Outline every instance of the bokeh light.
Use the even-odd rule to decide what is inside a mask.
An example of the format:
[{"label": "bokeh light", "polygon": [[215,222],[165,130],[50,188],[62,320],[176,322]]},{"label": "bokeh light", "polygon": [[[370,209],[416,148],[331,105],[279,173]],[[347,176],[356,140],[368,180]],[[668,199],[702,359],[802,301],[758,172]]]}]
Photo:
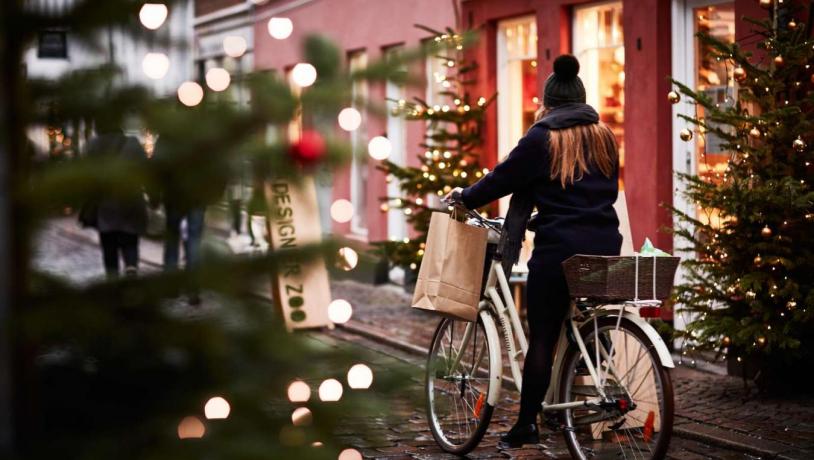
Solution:
[{"label": "bokeh light", "polygon": [[334,379],[328,379],[323,381],[320,385],[318,390],[319,394],[320,400],[327,402],[333,402],[338,401],[342,398],[343,390],[342,384],[338,380]]},{"label": "bokeh light", "polygon": [[202,101],[204,94],[203,89],[197,82],[187,81],[181,84],[177,90],[177,94],[180,101],[183,104],[190,107],[198,105]]},{"label": "bokeh light", "polygon": [[142,62],[142,69],[146,76],[152,79],[161,79],[167,74],[170,64],[169,59],[164,53],[147,53]]},{"label": "bokeh light", "polygon": [[353,310],[351,304],[347,300],[341,299],[336,299],[331,302],[328,307],[328,315],[331,322],[338,324],[345,324],[352,316]]},{"label": "bokeh light", "polygon": [[349,369],[347,376],[349,387],[353,389],[367,389],[371,386],[373,379],[373,372],[366,364],[356,364]]},{"label": "bokeh light", "polygon": [[371,139],[368,144],[368,151],[370,155],[373,159],[379,160],[383,160],[387,159],[390,155],[392,150],[392,145],[388,138],[383,136],[376,136]]},{"label": "bokeh light", "polygon": [[345,271],[349,271],[354,269],[357,266],[359,257],[356,251],[349,247],[344,247],[339,249],[338,254],[337,263],[337,267]]},{"label": "bokeh light", "polygon": [[165,21],[168,15],[168,9],[166,5],[158,3],[145,3],[139,11],[139,18],[142,25],[146,28],[152,30],[158,29]]},{"label": "bokeh light", "polygon": [[223,45],[224,51],[229,57],[237,58],[241,56],[246,52],[247,48],[247,42],[243,37],[239,36],[226,36],[223,40]]},{"label": "bokeh light", "polygon": [[338,115],[338,123],[341,128],[346,131],[352,131],[358,129],[361,124],[362,118],[360,112],[356,109],[352,107],[348,107],[341,110]]},{"label": "bokeh light", "polygon": [[208,70],[205,76],[207,86],[214,91],[218,92],[223,91],[228,88],[231,79],[229,73],[225,69],[216,67]]},{"label": "bokeh light", "polygon": [[363,458],[361,454],[358,450],[352,448],[348,448],[340,452],[339,457],[338,455],[338,460],[362,460]]},{"label": "bokeh light", "polygon": [[289,384],[287,391],[288,399],[292,402],[296,403],[305,402],[309,400],[311,395],[311,391],[309,385],[304,382],[299,380],[295,380]]},{"label": "bokeh light", "polygon": [[317,72],[315,67],[308,63],[298,63],[292,68],[291,75],[292,81],[297,85],[301,87],[307,87],[312,85],[315,81],[317,77]]},{"label": "bokeh light", "polygon": [[188,416],[181,420],[177,430],[179,439],[198,439],[204,436],[206,430],[202,421],[196,417],[192,416]]},{"label": "bokeh light", "polygon": [[304,407],[298,407],[292,412],[291,417],[292,423],[296,426],[303,426],[310,425],[313,419],[312,412],[308,408]]},{"label": "bokeh light", "polygon": [[222,397],[217,396],[209,399],[206,403],[204,408],[204,412],[207,419],[225,419],[229,416],[231,408],[228,402]]},{"label": "bokeh light", "polygon": [[336,221],[340,223],[344,223],[348,222],[352,219],[354,211],[353,206],[351,202],[345,199],[338,199],[332,203],[330,210],[330,214],[332,218]]},{"label": "bokeh light", "polygon": [[290,18],[282,17],[272,17],[268,22],[267,28],[271,37],[280,40],[288,38],[293,33],[293,23]]}]

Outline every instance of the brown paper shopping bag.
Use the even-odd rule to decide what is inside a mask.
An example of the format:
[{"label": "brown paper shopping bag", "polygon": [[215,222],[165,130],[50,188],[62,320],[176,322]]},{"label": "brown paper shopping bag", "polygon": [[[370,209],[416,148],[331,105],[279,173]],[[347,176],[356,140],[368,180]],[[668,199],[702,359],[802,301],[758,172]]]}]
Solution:
[{"label": "brown paper shopping bag", "polygon": [[478,306],[480,298],[488,229],[472,226],[456,221],[447,214],[438,212],[432,214],[424,254],[419,272],[412,304],[414,308],[432,311],[444,316],[467,321],[473,321],[477,318]]}]

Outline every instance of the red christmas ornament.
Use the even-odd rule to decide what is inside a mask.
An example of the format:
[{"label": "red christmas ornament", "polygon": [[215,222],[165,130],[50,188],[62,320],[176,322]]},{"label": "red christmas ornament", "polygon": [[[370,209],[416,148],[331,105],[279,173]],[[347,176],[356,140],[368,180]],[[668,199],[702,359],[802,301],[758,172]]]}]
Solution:
[{"label": "red christmas ornament", "polygon": [[311,165],[319,161],[325,155],[326,149],[326,144],[324,139],[319,132],[312,130],[305,130],[302,134],[299,140],[291,144],[289,148],[289,153],[294,161],[302,165]]}]

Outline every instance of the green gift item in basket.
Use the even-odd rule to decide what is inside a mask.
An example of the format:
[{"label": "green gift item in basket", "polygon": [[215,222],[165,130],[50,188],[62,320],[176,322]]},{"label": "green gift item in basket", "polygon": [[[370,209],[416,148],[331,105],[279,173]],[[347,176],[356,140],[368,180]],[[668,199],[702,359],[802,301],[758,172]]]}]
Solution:
[{"label": "green gift item in basket", "polygon": [[588,298],[605,301],[621,301],[651,299],[663,300],[669,297],[674,283],[674,276],[680,261],[680,257],[652,255],[614,256],[583,255],[579,254],[571,257],[562,263],[571,296]]}]

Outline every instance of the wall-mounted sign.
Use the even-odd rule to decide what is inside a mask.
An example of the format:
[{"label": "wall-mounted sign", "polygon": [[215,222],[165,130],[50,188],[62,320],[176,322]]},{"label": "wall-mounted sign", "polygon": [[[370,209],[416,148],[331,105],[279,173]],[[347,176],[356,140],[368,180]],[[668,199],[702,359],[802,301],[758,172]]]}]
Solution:
[{"label": "wall-mounted sign", "polygon": [[[278,253],[320,243],[322,236],[315,184],[312,176],[307,176],[296,182],[283,179],[273,179],[266,183],[266,194],[269,205],[269,228],[271,249]],[[273,278],[273,299],[282,312],[288,329],[295,329],[321,327],[331,325],[328,315],[328,306],[331,301],[329,278],[324,259],[316,258],[306,262],[292,261],[281,264]]]},{"label": "wall-mounted sign", "polygon": [[65,31],[57,30],[46,30],[39,32],[38,37],[37,58],[50,58],[65,59],[68,57],[67,44],[67,34]]}]

